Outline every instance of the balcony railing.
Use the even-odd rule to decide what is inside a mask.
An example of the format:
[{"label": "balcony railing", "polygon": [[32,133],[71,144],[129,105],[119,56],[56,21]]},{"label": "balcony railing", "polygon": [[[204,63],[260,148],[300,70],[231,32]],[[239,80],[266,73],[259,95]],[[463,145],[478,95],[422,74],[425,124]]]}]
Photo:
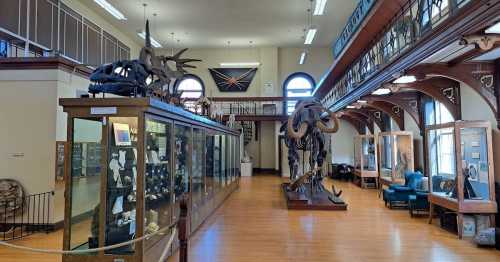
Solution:
[{"label": "balcony railing", "polygon": [[333,45],[333,51],[334,57],[338,57],[344,49],[352,37],[357,31],[360,25],[376,2],[378,0],[360,0],[360,1],[352,14],[349,18],[346,25],[341,33]]},{"label": "balcony railing", "polygon": [[[211,111],[215,110],[224,115],[247,116],[254,116],[263,117],[273,116],[282,117],[287,115],[286,109],[288,100],[292,106],[297,101],[306,98],[300,97],[291,97],[287,98],[283,97],[214,97],[210,98],[211,104]],[[200,106],[196,105],[196,101],[186,101],[184,104],[187,109],[193,112],[201,114],[202,111]]]},{"label": "balcony railing", "polygon": [[352,64],[346,71],[342,77],[338,79],[331,90],[323,97],[321,101],[326,107],[330,107],[354,90],[373,75],[372,74],[391,62],[402,54],[410,49],[416,44],[418,40],[430,33],[433,29],[447,19],[451,15],[471,1],[472,0],[409,0],[402,9],[384,29],[358,58]]}]

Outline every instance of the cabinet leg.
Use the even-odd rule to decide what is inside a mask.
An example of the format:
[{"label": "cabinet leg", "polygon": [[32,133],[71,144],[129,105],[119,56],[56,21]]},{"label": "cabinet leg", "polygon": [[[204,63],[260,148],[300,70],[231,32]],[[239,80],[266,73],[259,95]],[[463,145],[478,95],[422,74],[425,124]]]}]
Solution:
[{"label": "cabinet leg", "polygon": [[457,220],[458,234],[458,238],[461,239],[462,239],[463,233],[463,214],[461,213],[457,213]]},{"label": "cabinet leg", "polygon": [[433,215],[434,207],[432,203],[430,203],[429,210],[429,216],[428,223],[431,224],[432,224]]}]

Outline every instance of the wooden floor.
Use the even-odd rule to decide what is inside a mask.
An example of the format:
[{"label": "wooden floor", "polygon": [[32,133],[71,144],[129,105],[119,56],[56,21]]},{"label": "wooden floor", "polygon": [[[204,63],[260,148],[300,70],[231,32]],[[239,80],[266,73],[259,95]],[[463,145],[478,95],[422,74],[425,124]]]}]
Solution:
[{"label": "wooden floor", "polygon": [[[190,241],[190,261],[266,262],[289,261],[452,261],[472,261],[479,262],[500,261],[500,250],[478,248],[467,240],[458,240],[456,236],[441,229],[436,225],[428,225],[425,218],[410,218],[407,210],[391,210],[385,207],[382,201],[378,198],[376,190],[363,190],[353,184],[335,182],[337,188],[344,191],[344,198],[349,204],[348,211],[287,211],[280,187],[281,179],[277,177],[258,176],[251,178],[242,178],[241,187],[203,224]],[[57,256],[34,255],[0,248],[0,262],[50,261],[59,261]],[[46,235],[37,235],[15,243],[32,246],[51,248],[61,247],[61,232]],[[177,261],[177,256],[168,261]]]}]

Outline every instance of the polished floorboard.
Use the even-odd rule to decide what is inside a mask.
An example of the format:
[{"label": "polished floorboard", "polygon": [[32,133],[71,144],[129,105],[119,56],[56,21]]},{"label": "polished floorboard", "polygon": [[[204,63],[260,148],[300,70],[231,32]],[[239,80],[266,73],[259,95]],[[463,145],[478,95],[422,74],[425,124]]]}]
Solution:
[{"label": "polished floorboard", "polygon": [[[189,261],[265,262],[270,261],[381,261],[470,261],[479,262],[500,261],[500,251],[489,248],[478,248],[468,240],[458,240],[457,236],[442,229],[436,224],[428,226],[426,217],[411,218],[407,210],[389,210],[379,198],[376,190],[361,189],[353,184],[335,181],[336,188],[344,190],[343,197],[349,203],[348,211],[287,211],[280,187],[282,178],[270,176],[256,176],[251,178],[242,178],[239,189],[210,217],[192,237],[190,242]],[[59,256],[42,255],[15,251],[0,247],[0,262],[61,261]],[[12,243],[45,248],[60,248],[63,234],[59,231],[49,234],[38,234]],[[177,254],[168,261],[178,261]],[[328,189],[332,181],[327,179],[326,183]]]}]

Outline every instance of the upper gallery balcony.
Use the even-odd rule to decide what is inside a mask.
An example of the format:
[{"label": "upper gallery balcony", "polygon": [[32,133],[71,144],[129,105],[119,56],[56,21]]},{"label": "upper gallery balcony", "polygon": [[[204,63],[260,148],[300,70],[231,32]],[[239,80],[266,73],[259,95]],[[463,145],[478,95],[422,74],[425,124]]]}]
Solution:
[{"label": "upper gallery balcony", "polygon": [[[373,89],[397,75],[403,73],[402,70],[417,64],[435,52],[452,43],[464,35],[474,32],[488,15],[492,15],[498,7],[498,1],[472,0],[385,0],[371,1],[365,0],[360,2],[344,31],[334,45],[335,61],[316,88],[314,96],[321,99],[324,105],[334,110],[339,109]],[[376,78],[378,81],[368,81]]]}]

